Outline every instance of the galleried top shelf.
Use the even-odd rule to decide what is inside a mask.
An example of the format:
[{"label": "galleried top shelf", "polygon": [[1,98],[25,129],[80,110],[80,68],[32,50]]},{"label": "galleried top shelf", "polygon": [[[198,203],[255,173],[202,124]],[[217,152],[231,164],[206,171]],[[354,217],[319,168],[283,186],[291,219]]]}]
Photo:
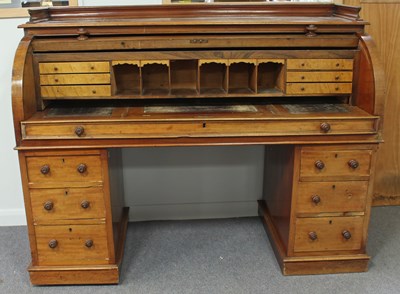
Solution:
[{"label": "galleried top shelf", "polygon": [[[151,33],[162,34],[203,33],[208,32],[219,33],[235,33],[239,32],[248,33],[275,32],[292,33],[317,32],[325,33],[362,32],[366,22],[359,18],[360,8],[326,3],[259,3],[255,4],[223,4],[169,5],[138,6],[92,7],[73,7],[65,8],[53,7],[30,10],[30,22],[19,26],[29,30],[32,35],[50,34],[46,29],[52,28],[51,35],[57,33],[54,29],[58,29],[58,33],[65,35],[76,33],[78,27],[82,30],[86,29],[88,34],[112,34],[116,30],[121,34],[147,34]],[[133,32],[132,28],[137,28]]]}]

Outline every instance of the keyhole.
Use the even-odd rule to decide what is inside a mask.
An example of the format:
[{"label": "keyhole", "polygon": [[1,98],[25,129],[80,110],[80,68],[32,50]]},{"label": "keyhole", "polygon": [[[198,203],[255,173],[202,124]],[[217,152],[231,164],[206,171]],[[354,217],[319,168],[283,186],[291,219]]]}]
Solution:
[{"label": "keyhole", "polygon": [[206,124],[205,121],[202,125],[203,128],[206,128]]},{"label": "keyhole", "polygon": [[332,220],[331,221],[330,219],[329,224],[332,224]]},{"label": "keyhole", "polygon": [[69,228],[69,232],[72,232],[72,228]]},{"label": "keyhole", "polygon": [[338,156],[338,154],[335,154],[335,158],[339,157]]},{"label": "keyhole", "polygon": [[66,190],[64,192],[66,197],[67,195],[68,197],[68,191]]},{"label": "keyhole", "polygon": [[336,187],[336,185],[332,185],[332,189],[335,189]]},{"label": "keyhole", "polygon": [[62,159],[62,163],[65,163],[65,159],[63,157]]}]

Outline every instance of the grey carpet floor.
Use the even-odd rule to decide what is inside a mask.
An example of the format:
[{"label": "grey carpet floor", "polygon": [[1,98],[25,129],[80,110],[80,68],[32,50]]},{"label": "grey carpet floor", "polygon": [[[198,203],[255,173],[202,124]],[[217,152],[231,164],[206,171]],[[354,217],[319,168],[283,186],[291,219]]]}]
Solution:
[{"label": "grey carpet floor", "polygon": [[368,251],[372,258],[369,271],[365,273],[305,276],[282,276],[260,220],[256,218],[242,218],[234,219],[150,222],[133,223],[129,225],[120,285],[104,286],[68,286],[34,287],[30,285],[26,267],[30,260],[26,227],[0,227],[0,293],[77,293],[81,294],[92,293],[235,293],[392,293],[400,293],[400,207],[382,207],[373,209],[369,236]]}]

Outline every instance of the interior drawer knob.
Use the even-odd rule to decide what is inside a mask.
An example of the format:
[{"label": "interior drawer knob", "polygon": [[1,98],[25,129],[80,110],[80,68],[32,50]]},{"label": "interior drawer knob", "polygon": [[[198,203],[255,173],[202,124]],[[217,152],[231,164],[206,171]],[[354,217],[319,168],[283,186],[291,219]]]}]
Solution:
[{"label": "interior drawer knob", "polygon": [[90,202],[86,200],[85,200],[81,202],[81,207],[84,209],[86,209],[90,207]]},{"label": "interior drawer knob", "polygon": [[44,206],[43,206],[45,210],[50,211],[54,208],[54,206],[53,202],[49,201],[45,202]]},{"label": "interior drawer knob", "polygon": [[315,167],[320,170],[324,169],[325,167],[325,165],[323,161],[319,160],[318,159],[315,163]]},{"label": "interior drawer knob", "polygon": [[352,159],[353,160],[349,160],[348,164],[350,168],[351,167],[353,169],[355,169],[359,167],[359,162],[356,160]]},{"label": "interior drawer knob", "polygon": [[77,171],[82,174],[86,172],[87,170],[87,165],[82,163],[83,164],[79,164],[77,168]]},{"label": "interior drawer knob", "polygon": [[89,239],[90,240],[86,240],[85,245],[87,248],[91,248],[92,247],[94,243],[93,240]]},{"label": "interior drawer knob", "polygon": [[40,170],[40,172],[44,175],[45,175],[49,174],[50,170],[50,166],[46,164],[47,165],[43,165]]},{"label": "interior drawer knob", "polygon": [[318,236],[317,236],[316,232],[309,232],[308,234],[309,238],[313,241],[317,240]]},{"label": "interior drawer knob", "polygon": [[83,126],[77,126],[75,129],[75,134],[79,137],[81,137],[84,133],[85,131]]},{"label": "interior drawer knob", "polygon": [[331,129],[331,127],[329,123],[325,122],[321,123],[320,126],[321,131],[322,131],[326,133],[330,131]]},{"label": "interior drawer knob", "polygon": [[319,204],[321,200],[319,195],[313,195],[312,198],[312,202],[317,205],[318,204]]},{"label": "interior drawer knob", "polygon": [[347,240],[351,239],[352,236],[350,232],[346,230],[345,229],[342,233],[343,237]]},{"label": "interior drawer knob", "polygon": [[53,239],[51,240],[50,240],[48,244],[50,248],[54,249],[55,248],[58,246],[58,241],[54,239]]}]

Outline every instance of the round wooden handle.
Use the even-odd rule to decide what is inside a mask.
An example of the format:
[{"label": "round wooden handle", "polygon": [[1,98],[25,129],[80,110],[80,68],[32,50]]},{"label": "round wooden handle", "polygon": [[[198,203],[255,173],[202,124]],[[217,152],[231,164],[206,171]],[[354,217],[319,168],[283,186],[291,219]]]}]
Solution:
[{"label": "round wooden handle", "polygon": [[329,123],[325,122],[321,123],[320,126],[321,131],[322,131],[326,133],[330,131],[331,129],[331,127]]},{"label": "round wooden handle", "polygon": [[343,237],[347,240],[351,239],[352,236],[350,232],[346,230],[345,229],[342,233]]},{"label": "round wooden handle", "polygon": [[49,201],[45,202],[44,206],[43,206],[45,210],[50,211],[52,210],[54,206],[53,202]]},{"label": "round wooden handle", "polygon": [[77,126],[75,129],[75,134],[79,137],[83,135],[85,131],[83,126]]},{"label": "round wooden handle", "polygon": [[57,247],[58,245],[58,241],[54,239],[53,239],[49,241],[48,246],[53,249]]},{"label": "round wooden handle", "polygon": [[47,165],[43,165],[40,170],[40,172],[44,175],[48,174],[50,171],[50,166],[46,164]]},{"label": "round wooden handle", "polygon": [[316,204],[319,204],[321,200],[319,195],[313,195],[312,198],[312,202]]},{"label": "round wooden handle", "polygon": [[352,167],[350,168],[355,169],[359,167],[359,162],[357,160],[351,159],[353,160],[349,160],[348,163],[349,167]]},{"label": "round wooden handle", "polygon": [[316,232],[309,232],[308,235],[311,240],[314,241],[318,238]]},{"label": "round wooden handle", "polygon": [[81,202],[81,207],[84,209],[86,209],[90,207],[90,202],[86,200],[85,200]]},{"label": "round wooden handle", "polygon": [[92,247],[94,243],[93,240],[89,239],[90,240],[86,240],[85,245],[87,248],[91,248]]},{"label": "round wooden handle", "polygon": [[78,165],[77,170],[80,174],[81,172],[81,174],[86,172],[87,170],[87,165],[82,163]]},{"label": "round wooden handle", "polygon": [[315,167],[320,170],[324,169],[325,167],[325,165],[323,161],[319,160],[318,159],[315,163]]}]

